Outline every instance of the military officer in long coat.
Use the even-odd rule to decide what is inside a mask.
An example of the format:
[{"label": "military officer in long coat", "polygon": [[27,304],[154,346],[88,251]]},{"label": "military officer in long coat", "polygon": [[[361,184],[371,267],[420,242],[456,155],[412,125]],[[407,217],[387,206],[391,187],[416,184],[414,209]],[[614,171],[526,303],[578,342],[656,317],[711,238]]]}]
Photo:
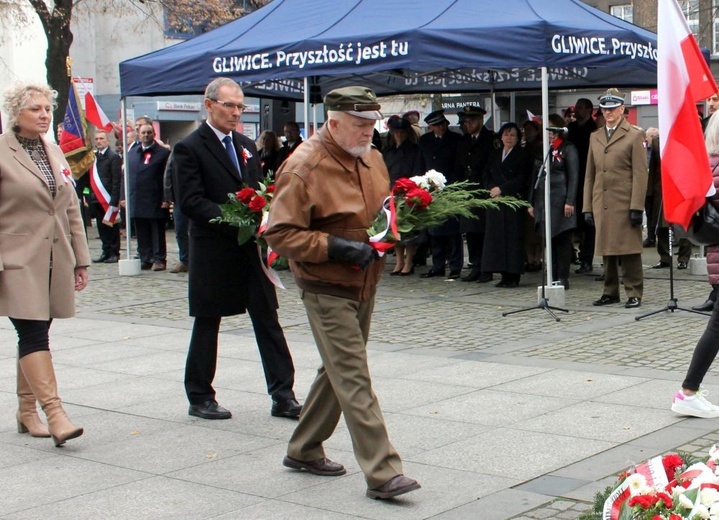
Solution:
[{"label": "military officer in long coat", "polygon": [[604,269],[604,282],[603,295],[593,303],[596,307],[620,302],[618,265],[621,261],[625,291],[628,297],[625,308],[635,308],[640,306],[643,294],[642,241],[642,218],[647,185],[647,164],[642,132],[630,124],[624,117],[624,94],[613,88],[600,97],[599,105],[607,125],[591,135],[583,198],[584,219],[596,226],[595,252],[603,257]]}]

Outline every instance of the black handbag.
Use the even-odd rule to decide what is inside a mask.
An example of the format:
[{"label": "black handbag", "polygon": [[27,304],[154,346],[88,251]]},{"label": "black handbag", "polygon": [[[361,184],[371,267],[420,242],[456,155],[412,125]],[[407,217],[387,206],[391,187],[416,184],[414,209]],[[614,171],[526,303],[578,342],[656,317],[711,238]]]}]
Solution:
[{"label": "black handbag", "polygon": [[693,216],[691,220],[687,235],[690,241],[699,245],[712,245],[719,244],[719,209],[712,203],[710,199],[706,199],[705,203]]}]

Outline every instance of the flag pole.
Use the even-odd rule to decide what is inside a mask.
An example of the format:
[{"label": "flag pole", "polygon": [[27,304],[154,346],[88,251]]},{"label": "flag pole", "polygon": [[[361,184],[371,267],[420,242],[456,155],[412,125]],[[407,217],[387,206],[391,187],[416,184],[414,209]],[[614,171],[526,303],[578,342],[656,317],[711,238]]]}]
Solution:
[{"label": "flag pole", "polygon": [[119,276],[132,276],[139,275],[141,271],[141,261],[134,258],[132,245],[131,232],[130,205],[130,200],[128,195],[129,175],[127,167],[128,142],[127,141],[127,124],[126,97],[121,97],[121,115],[122,135],[123,157],[123,194],[125,202],[125,232],[127,259],[120,259],[118,263]]}]

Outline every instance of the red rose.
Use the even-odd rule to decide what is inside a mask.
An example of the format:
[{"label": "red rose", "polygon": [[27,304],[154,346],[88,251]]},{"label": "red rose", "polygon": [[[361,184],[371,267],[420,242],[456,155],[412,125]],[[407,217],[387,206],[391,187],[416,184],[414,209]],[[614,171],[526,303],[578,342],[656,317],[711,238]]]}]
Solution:
[{"label": "red rose", "polygon": [[418,187],[416,183],[412,181],[408,178],[399,178],[395,183],[392,193],[396,195],[397,194],[405,193],[409,191]]},{"label": "red rose", "polygon": [[678,468],[680,468],[683,466],[684,462],[680,456],[676,454],[669,454],[662,457],[662,463],[664,467],[666,474],[669,479],[673,479]]},{"label": "red rose", "polygon": [[273,194],[275,191],[275,186],[273,183],[272,185],[268,185],[266,188],[266,193],[271,194]]},{"label": "red rose", "polygon": [[415,186],[415,188],[411,189],[404,195],[407,201],[407,205],[411,207],[417,207],[420,209],[426,209],[432,201],[432,196],[426,190],[419,188]]},{"label": "red rose", "polygon": [[267,200],[263,196],[257,195],[251,199],[248,205],[249,209],[254,212],[260,212],[267,204]]},{"label": "red rose", "polygon": [[252,199],[256,195],[256,191],[252,188],[248,187],[242,189],[236,193],[236,198],[241,202],[245,204],[249,204]]},{"label": "red rose", "polygon": [[644,509],[648,509],[655,505],[659,500],[658,496],[650,495],[636,495],[638,496],[631,497],[629,501],[629,507],[639,506]]}]

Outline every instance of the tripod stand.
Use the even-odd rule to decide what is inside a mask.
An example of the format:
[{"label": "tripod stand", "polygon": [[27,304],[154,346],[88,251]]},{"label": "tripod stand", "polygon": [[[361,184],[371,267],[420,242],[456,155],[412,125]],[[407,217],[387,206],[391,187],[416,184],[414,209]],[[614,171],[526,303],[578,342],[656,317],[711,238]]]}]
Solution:
[{"label": "tripod stand", "polygon": [[551,237],[551,224],[548,220],[548,208],[550,203],[549,194],[549,177],[547,173],[552,152],[551,147],[543,162],[536,181],[534,185],[535,192],[544,178],[545,188],[543,214],[545,221],[545,239],[543,249],[543,258],[541,296],[537,305],[517,310],[503,312],[502,317],[537,309],[541,309],[549,313],[558,323],[560,319],[553,311],[569,312],[567,309],[551,306],[546,295],[547,273],[547,267],[551,261],[551,250],[548,251],[547,242],[552,239],[546,237]]},{"label": "tripod stand", "polygon": [[670,299],[664,308],[646,313],[642,315],[635,317],[635,320],[638,321],[644,318],[668,311],[672,313],[676,311],[684,311],[699,314],[705,316],[709,316],[706,313],[687,308],[680,307],[678,304],[678,300],[674,295],[674,281],[673,272],[674,268],[673,255],[673,241],[674,237],[673,230],[673,225],[669,223],[668,232],[668,241],[669,263]]}]

